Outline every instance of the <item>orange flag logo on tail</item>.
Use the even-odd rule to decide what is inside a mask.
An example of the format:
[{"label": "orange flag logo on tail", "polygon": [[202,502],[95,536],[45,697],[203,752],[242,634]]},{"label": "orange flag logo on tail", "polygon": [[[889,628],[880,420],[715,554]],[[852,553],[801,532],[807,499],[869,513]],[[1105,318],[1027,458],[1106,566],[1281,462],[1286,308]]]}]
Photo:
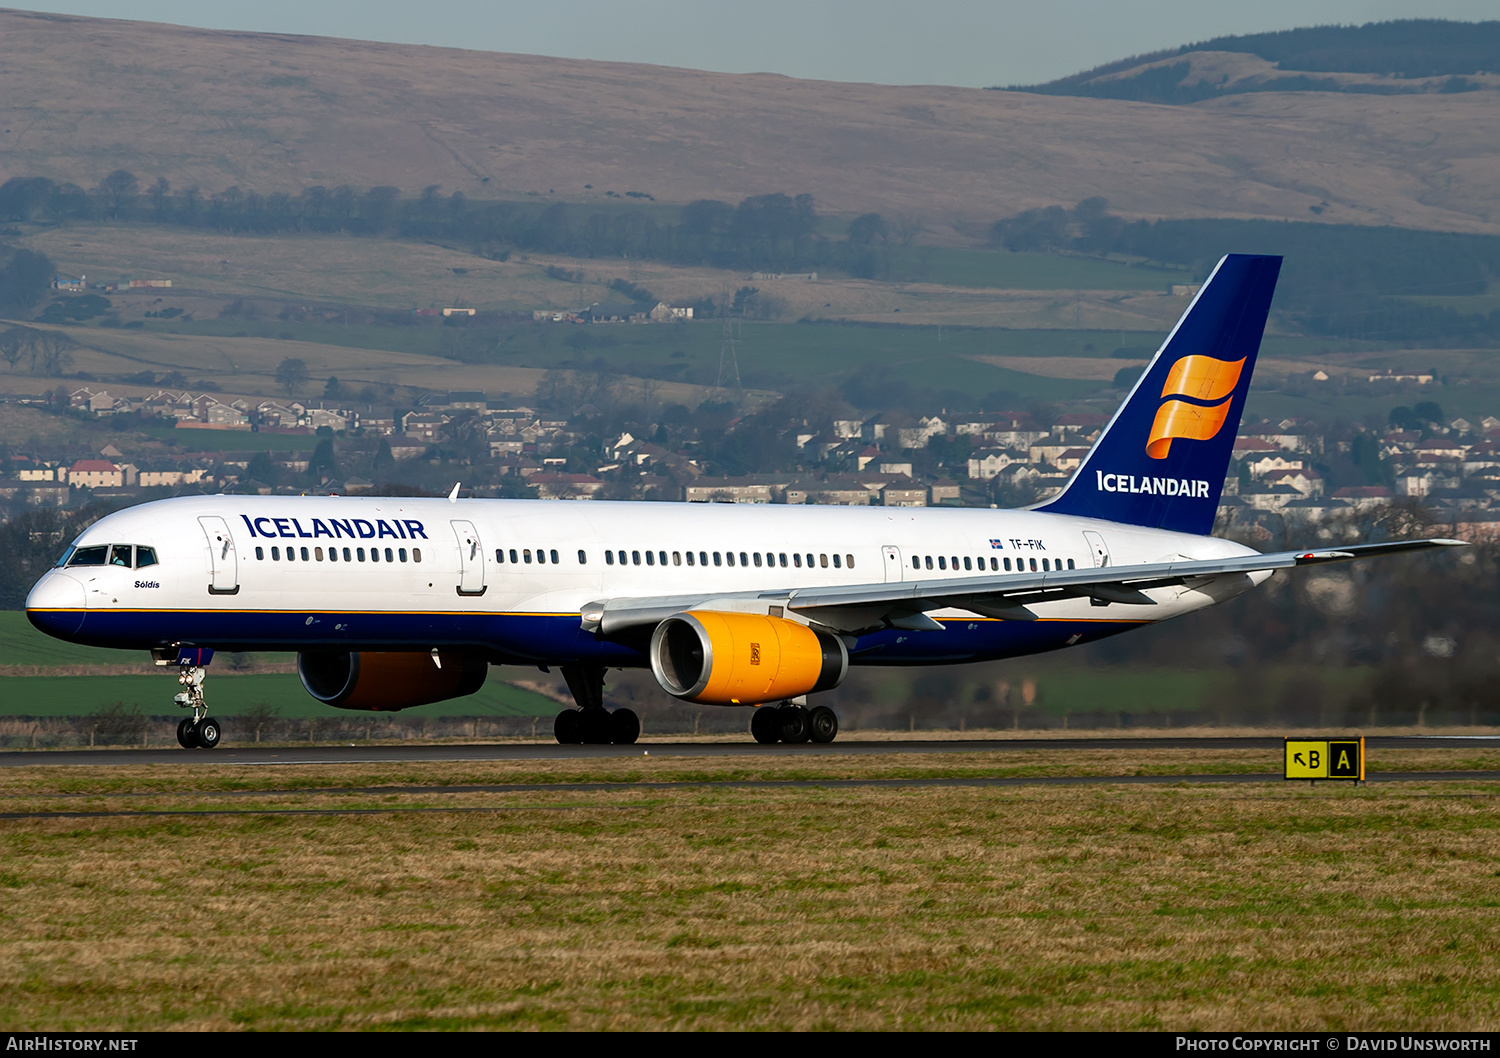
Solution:
[{"label": "orange flag logo on tail", "polygon": [[1201,355],[1190,355],[1182,358],[1172,367],[1161,394],[1163,398],[1182,396],[1201,401],[1216,401],[1220,403],[1205,406],[1174,399],[1165,401],[1158,410],[1146,446],[1146,453],[1153,459],[1166,459],[1173,439],[1206,440],[1218,435],[1227,419],[1234,389],[1240,378],[1246,360],[1228,362]]}]

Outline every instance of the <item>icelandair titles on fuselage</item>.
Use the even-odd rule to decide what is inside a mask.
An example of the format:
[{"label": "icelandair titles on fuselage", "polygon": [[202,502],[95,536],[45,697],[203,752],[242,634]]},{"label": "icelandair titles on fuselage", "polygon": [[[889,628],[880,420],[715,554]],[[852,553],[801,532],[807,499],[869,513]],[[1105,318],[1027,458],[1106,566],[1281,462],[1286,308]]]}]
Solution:
[{"label": "icelandair titles on fuselage", "polygon": [[1182,479],[1167,477],[1154,477],[1107,473],[1096,470],[1097,488],[1105,492],[1149,494],[1171,496],[1184,496],[1192,498],[1209,498],[1209,482],[1205,480]]},{"label": "icelandair titles on fuselage", "polygon": [[252,537],[283,538],[297,538],[368,539],[388,537],[398,539],[429,539],[422,524],[419,520],[405,519],[331,519],[310,518],[311,531],[306,530],[297,518],[252,517],[241,514]]}]

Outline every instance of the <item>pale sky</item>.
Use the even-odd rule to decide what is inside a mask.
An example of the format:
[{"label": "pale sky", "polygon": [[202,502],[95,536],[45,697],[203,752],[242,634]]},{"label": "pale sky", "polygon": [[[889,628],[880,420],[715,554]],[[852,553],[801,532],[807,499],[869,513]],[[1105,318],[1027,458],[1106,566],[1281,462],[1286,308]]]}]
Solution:
[{"label": "pale sky", "polygon": [[973,86],[1038,83],[1113,60],[1219,36],[1334,23],[1349,24],[1407,18],[1443,18],[1472,21],[1500,18],[1497,0],[1196,0],[753,0],[526,0],[446,0],[435,5],[393,0],[333,3],[305,0],[137,0],[127,5],[99,0],[37,4],[36,10],[214,28],[291,33],[677,66],[724,72],[773,72],[801,78],[903,84],[927,83]]}]

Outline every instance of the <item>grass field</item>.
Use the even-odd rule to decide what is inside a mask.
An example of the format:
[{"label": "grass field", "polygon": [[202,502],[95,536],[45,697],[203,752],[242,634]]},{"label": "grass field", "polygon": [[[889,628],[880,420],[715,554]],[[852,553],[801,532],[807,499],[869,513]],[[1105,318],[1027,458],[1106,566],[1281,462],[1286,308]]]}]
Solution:
[{"label": "grass field", "polygon": [[[922,778],[1035,773],[1274,771],[1276,754],[1119,750],[1073,758],[999,753],[943,757],[622,761],[365,767],[13,768],[0,775],[7,812],[97,812],[105,815],[0,820],[0,1022],[29,1030],[614,1028],[1492,1030],[1500,1023],[1500,952],[1495,881],[1500,869],[1494,782],[1378,784],[1361,788],[1281,784],[837,788],[832,778]],[[1492,754],[1405,751],[1371,767],[1495,768]],[[825,779],[803,787],[702,786],[704,780]],[[434,785],[522,782],[540,789],[443,793]],[[619,783],[585,790],[546,789],[559,780]],[[632,787],[641,779],[684,782],[664,789]],[[150,815],[202,808],[216,815]]]}]

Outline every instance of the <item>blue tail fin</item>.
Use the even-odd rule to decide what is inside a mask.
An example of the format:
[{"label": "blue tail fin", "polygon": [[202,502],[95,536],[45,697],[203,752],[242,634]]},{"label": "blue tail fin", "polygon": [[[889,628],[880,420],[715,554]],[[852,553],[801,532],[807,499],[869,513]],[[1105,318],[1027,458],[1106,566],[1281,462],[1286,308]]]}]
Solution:
[{"label": "blue tail fin", "polygon": [[1280,256],[1231,255],[1223,257],[1062,493],[1036,509],[1197,534],[1210,533],[1281,265]]}]

